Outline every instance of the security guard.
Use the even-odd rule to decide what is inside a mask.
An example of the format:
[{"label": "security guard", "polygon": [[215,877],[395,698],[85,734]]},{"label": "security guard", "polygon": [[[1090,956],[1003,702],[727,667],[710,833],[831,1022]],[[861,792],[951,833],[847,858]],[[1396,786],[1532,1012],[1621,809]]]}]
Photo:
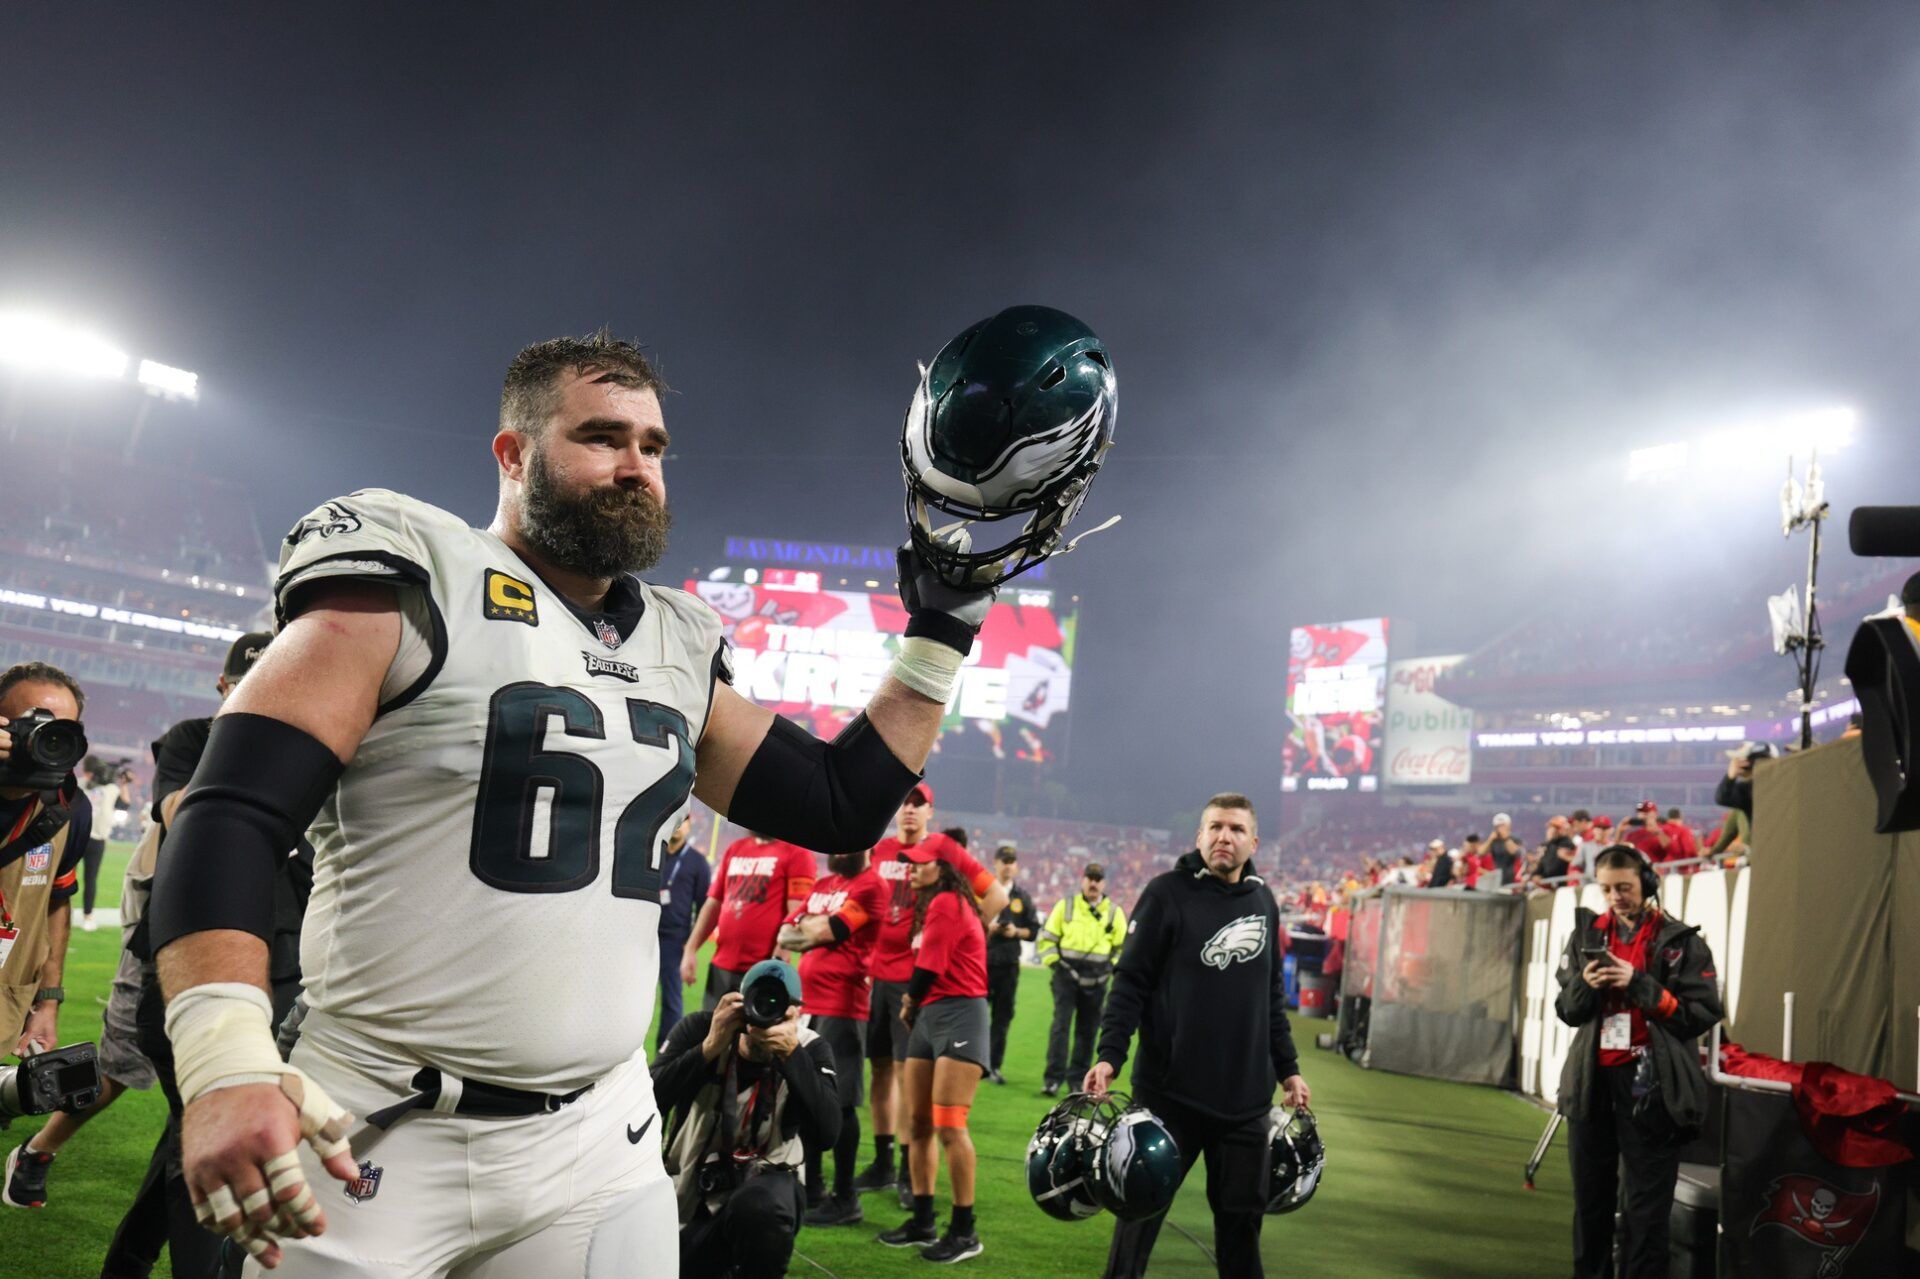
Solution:
[{"label": "security guard", "polygon": [[[1084,869],[1080,894],[1067,896],[1053,907],[1035,945],[1042,963],[1053,970],[1052,987],[1054,1006],[1043,1092],[1055,1096],[1064,1082],[1081,1079],[1090,1065],[1108,984],[1115,960],[1127,935],[1126,919],[1118,904],[1106,899],[1103,866],[1089,862]],[[1069,1030],[1073,1039],[1070,1062],[1068,1049]]]},{"label": "security guard", "polygon": [[1006,1083],[1001,1072],[1010,1024],[1015,1011],[1023,942],[1035,938],[1038,925],[1031,897],[1015,881],[1019,857],[1013,844],[1001,844],[996,853],[995,875],[1008,892],[1008,904],[988,929],[987,960],[991,1020],[990,1041],[991,1065],[986,1078],[997,1085]]}]

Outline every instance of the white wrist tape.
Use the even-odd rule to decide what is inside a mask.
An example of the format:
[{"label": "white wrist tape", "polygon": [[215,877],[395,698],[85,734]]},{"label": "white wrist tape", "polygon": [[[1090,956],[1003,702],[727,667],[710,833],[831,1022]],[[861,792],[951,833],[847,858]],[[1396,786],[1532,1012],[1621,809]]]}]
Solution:
[{"label": "white wrist tape", "polygon": [[890,670],[892,677],[913,690],[944,705],[951,699],[961,667],[967,655],[924,635],[902,638]]},{"label": "white wrist tape", "polygon": [[247,983],[211,983],[193,987],[173,998],[166,1009],[165,1030],[174,1047],[176,1073],[181,1096],[186,1103],[214,1090],[254,1083],[276,1083],[300,1112],[301,1133],[324,1159],[346,1148],[345,1137],[353,1117],[332,1102],[321,1088],[297,1068],[280,1060],[270,1026],[271,1004],[264,992]]}]

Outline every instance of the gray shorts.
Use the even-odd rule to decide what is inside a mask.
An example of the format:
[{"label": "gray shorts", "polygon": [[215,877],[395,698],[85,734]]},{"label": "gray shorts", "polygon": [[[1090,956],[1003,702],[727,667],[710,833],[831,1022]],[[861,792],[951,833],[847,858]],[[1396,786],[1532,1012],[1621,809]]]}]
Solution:
[{"label": "gray shorts", "polygon": [[978,1064],[984,1073],[989,1067],[990,1050],[988,1004],[986,998],[945,998],[926,1005],[919,1010],[909,1041],[906,1057],[923,1059],[952,1058]]},{"label": "gray shorts", "polygon": [[829,1044],[835,1059],[835,1079],[836,1093],[843,1109],[857,1107],[864,1101],[865,1045],[867,1022],[855,1019],[807,1014],[803,1023]]},{"label": "gray shorts", "polygon": [[139,1000],[140,961],[123,950],[120,970],[116,974],[103,1016],[103,1026],[97,1048],[100,1073],[132,1089],[146,1090],[156,1082],[157,1075],[150,1061],[137,1047],[136,1010]]},{"label": "gray shorts", "polygon": [[899,1017],[902,996],[907,992],[907,983],[876,980],[872,982],[870,993],[870,1008],[867,1028],[866,1055],[869,1060],[884,1060],[903,1061],[907,1058],[908,1030]]}]

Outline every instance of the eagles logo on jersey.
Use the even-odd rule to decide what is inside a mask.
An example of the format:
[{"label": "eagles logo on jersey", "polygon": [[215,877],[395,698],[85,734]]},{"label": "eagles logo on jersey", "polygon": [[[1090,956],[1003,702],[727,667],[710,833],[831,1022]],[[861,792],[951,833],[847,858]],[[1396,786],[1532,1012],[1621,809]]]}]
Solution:
[{"label": "eagles logo on jersey", "polygon": [[1203,946],[1201,956],[1203,964],[1223,970],[1233,963],[1254,959],[1264,953],[1268,938],[1267,918],[1264,914],[1244,916],[1229,923],[1216,932]]},{"label": "eagles logo on jersey", "polygon": [[314,534],[325,540],[337,534],[357,532],[362,526],[358,515],[339,502],[327,502],[313,513],[299,521],[287,535],[285,541],[286,547],[295,547]]}]

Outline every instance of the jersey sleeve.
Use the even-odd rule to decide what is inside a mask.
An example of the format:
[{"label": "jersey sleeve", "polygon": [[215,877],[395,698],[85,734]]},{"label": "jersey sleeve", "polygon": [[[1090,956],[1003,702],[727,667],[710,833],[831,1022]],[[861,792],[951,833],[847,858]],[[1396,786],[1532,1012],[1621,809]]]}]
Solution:
[{"label": "jersey sleeve", "polygon": [[297,597],[302,589],[325,578],[342,577],[426,587],[431,580],[430,525],[454,518],[432,507],[389,490],[364,490],[324,503],[295,524],[282,541],[274,588],[276,620],[283,625],[297,614]]},{"label": "jersey sleeve", "polygon": [[991,888],[996,879],[993,873],[985,868],[963,847],[949,837],[942,835],[941,857],[958,872],[968,883],[976,897],[983,897]]},{"label": "jersey sleeve", "polygon": [[785,898],[789,900],[806,898],[817,878],[817,867],[814,854],[808,850],[789,844],[784,859]]}]

